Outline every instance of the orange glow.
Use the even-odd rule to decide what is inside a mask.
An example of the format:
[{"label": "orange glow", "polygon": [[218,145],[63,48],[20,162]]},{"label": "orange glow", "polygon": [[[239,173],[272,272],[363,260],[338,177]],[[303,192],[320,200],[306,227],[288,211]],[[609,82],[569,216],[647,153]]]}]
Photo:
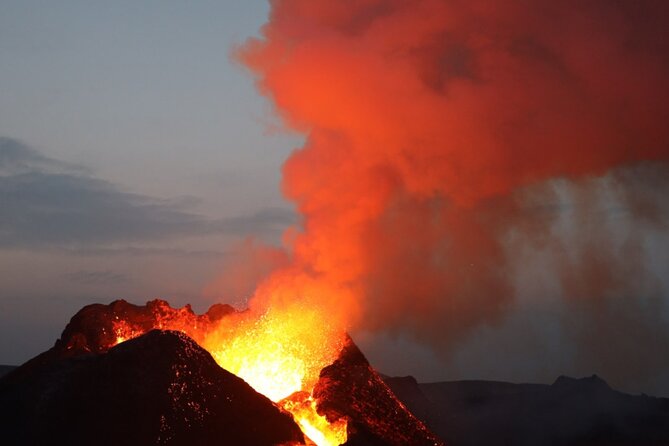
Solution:
[{"label": "orange glow", "polygon": [[313,387],[321,369],[335,360],[341,348],[342,337],[331,339],[327,326],[320,313],[306,309],[296,308],[295,310],[279,312],[275,310],[268,311],[257,318],[251,318],[244,312],[237,318],[232,317],[223,319],[220,324],[205,337],[202,343],[222,367],[242,378],[257,390],[276,402],[298,391]]},{"label": "orange glow", "polygon": [[[255,389],[292,414],[305,435],[319,446],[339,445],[346,441],[346,422],[342,420],[331,424],[317,412],[315,402],[310,395],[322,369],[334,361],[342,348],[344,337],[330,327],[322,312],[297,306],[282,310],[271,309],[254,319],[249,313],[242,313],[234,317],[226,318],[204,338],[202,344],[222,367],[242,378]],[[297,392],[308,396],[299,405],[288,398]]]},{"label": "orange glow", "polygon": [[259,312],[248,311],[231,314],[216,321],[202,322],[188,309],[175,310],[159,307],[150,323],[116,317],[112,322],[114,345],[136,337],[153,328],[181,331],[191,337],[207,350],[221,367],[243,379],[257,391],[267,397],[283,409],[291,413],[305,435],[318,446],[338,445],[346,442],[346,420],[338,420],[332,423],[317,413],[316,402],[311,395],[321,370],[336,359],[344,343],[344,333],[330,324],[323,311],[297,304],[280,306]]},{"label": "orange glow", "polygon": [[135,329],[131,324],[124,320],[119,320],[117,316],[115,321],[112,322],[114,337],[115,335],[115,345],[116,345],[143,334],[143,331]]},{"label": "orange glow", "polygon": [[316,402],[311,395],[304,392],[300,392],[280,402],[280,405],[286,410],[292,413],[294,417],[304,434],[315,443],[319,446],[336,446],[347,442],[347,425],[346,421],[341,419],[331,423],[323,416],[318,414],[316,408]]},{"label": "orange glow", "polygon": [[[669,161],[666,26],[669,16],[668,1],[611,2],[498,0],[445,1],[441,0],[273,0],[267,24],[237,52],[239,60],[255,74],[259,91],[270,99],[284,128],[304,134],[304,145],[293,152],[282,168],[282,192],[295,206],[301,221],[285,238],[288,254],[266,281],[297,271],[335,288],[348,290],[327,303],[322,293],[315,294],[327,314],[356,306],[348,315],[346,328],[402,333],[441,352],[448,351],[479,325],[496,324],[511,307],[515,293],[514,272],[524,238],[550,253],[560,212],[548,211],[558,189],[550,180],[592,178],[622,167],[650,161]],[[609,281],[599,281],[585,271],[618,270],[606,251],[592,254],[590,244],[576,255],[555,241],[556,265],[570,265],[574,258],[591,259],[576,276],[590,295],[593,282],[607,283],[600,294],[609,295]],[[629,205],[630,214],[646,209],[659,216],[661,205],[635,187],[627,191],[615,175],[607,185]],[[254,245],[248,256],[259,253]]]}]

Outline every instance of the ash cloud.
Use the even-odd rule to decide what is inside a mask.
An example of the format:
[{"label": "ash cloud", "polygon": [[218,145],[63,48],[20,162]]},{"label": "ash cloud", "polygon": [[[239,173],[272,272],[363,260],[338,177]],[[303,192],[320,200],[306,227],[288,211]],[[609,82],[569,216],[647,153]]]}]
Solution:
[{"label": "ash cloud", "polygon": [[[641,379],[644,366],[664,374],[669,366],[650,355],[633,354],[640,365],[623,374],[624,357],[636,348],[662,355],[668,338],[659,308],[666,308],[666,290],[653,271],[649,234],[666,235],[667,212],[666,201],[669,153],[669,87],[668,4],[655,1],[534,1],[362,0],[347,2],[276,0],[261,38],[248,40],[238,57],[256,74],[259,89],[273,101],[286,127],[306,133],[308,141],[285,162],[283,184],[284,194],[296,204],[304,225],[289,237],[290,266],[279,267],[258,289],[257,300],[269,299],[266,290],[288,283],[297,299],[312,299],[312,288],[341,297],[322,303],[333,315],[348,307],[341,324],[367,330],[404,333],[447,354],[479,328],[500,326],[519,298],[513,282],[521,251],[531,249],[545,252],[568,315],[563,330],[579,350],[574,361],[603,366],[620,380]],[[631,341],[622,343],[621,331],[629,334]]]},{"label": "ash cloud", "polygon": [[[664,395],[669,391],[669,358],[661,352],[669,350],[669,285],[666,281],[667,265],[655,265],[652,259],[653,252],[664,249],[653,244],[666,239],[669,214],[665,198],[669,192],[669,168],[655,164],[643,164],[614,170],[606,179],[585,181],[573,186],[576,204],[568,229],[560,242],[555,242],[551,250],[558,263],[557,268],[566,310],[562,325],[566,339],[574,343],[576,367],[605,373],[611,382],[621,387],[634,386],[635,390],[642,389],[660,389]],[[618,213],[613,215],[592,211],[606,206],[607,199],[618,203]]]}]

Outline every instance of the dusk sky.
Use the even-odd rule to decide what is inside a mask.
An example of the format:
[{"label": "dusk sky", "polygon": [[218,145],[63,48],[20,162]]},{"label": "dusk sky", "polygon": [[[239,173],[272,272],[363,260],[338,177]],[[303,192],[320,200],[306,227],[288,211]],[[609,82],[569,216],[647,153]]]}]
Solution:
[{"label": "dusk sky", "polygon": [[[0,7],[0,134],[1,210],[0,263],[0,363],[20,364],[51,345],[72,315],[85,304],[122,298],[138,303],[160,296],[179,306],[189,303],[202,312],[215,301],[203,298],[203,289],[216,275],[232,246],[250,235],[274,243],[295,217],[279,191],[280,164],[303,138],[278,130],[269,105],[254,89],[252,76],[229,56],[234,47],[256,32],[267,18],[268,6],[265,1],[186,2],[117,2],[106,4],[77,1],[57,3],[3,1]],[[29,174],[21,179],[8,175]]]},{"label": "dusk sky", "polygon": [[[18,365],[52,346],[71,316],[86,304],[123,299],[139,304],[160,296],[176,307],[190,303],[198,313],[219,301],[242,308],[273,261],[265,245],[281,246],[285,230],[308,220],[302,264],[323,267],[325,276],[345,277],[355,291],[366,290],[352,334],[374,366],[387,375],[415,375],[419,380],[484,379],[549,383],[562,374],[579,376],[597,374],[623,390],[669,396],[669,265],[667,153],[667,34],[659,22],[647,23],[653,8],[619,16],[601,1],[559,19],[572,26],[557,38],[541,23],[547,11],[524,15],[521,9],[452,7],[455,20],[426,24],[449,43],[424,43],[412,27],[417,19],[398,1],[357,1],[350,11],[335,7],[316,12],[299,1],[277,2],[266,47],[247,44],[239,57],[233,56],[250,37],[260,38],[271,7],[266,1],[76,1],[48,2],[4,0],[0,4],[0,338],[0,364]],[[496,38],[506,38],[507,27],[520,30],[512,51],[491,50],[478,26]],[[326,268],[357,253],[361,259],[348,272],[333,276]],[[437,140],[465,147],[445,154]],[[307,140],[307,148],[288,161],[282,186],[282,165]],[[394,64],[394,50],[409,48],[406,58]],[[443,2],[425,1],[416,2],[428,12]],[[408,156],[410,144],[433,147]],[[391,33],[364,20],[383,22]],[[384,150],[358,150],[367,143]],[[339,141],[346,150],[328,150]],[[401,40],[402,31],[418,38]],[[623,43],[608,36],[629,36]]]}]

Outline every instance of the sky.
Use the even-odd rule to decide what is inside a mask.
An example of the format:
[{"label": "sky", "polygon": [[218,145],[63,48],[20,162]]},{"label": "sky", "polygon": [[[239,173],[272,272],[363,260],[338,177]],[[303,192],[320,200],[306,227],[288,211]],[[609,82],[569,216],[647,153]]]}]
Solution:
[{"label": "sky", "polygon": [[[285,1],[272,18],[267,47],[245,46],[240,61],[232,55],[269,20],[267,1],[37,2],[4,0],[0,8],[0,364],[19,364],[52,346],[70,317],[85,304],[122,298],[138,304],[157,297],[203,312],[216,301],[244,307],[268,261],[248,269],[266,245],[280,245],[284,230],[306,219],[303,252],[319,251],[318,261],[353,264],[347,279],[366,291],[354,337],[374,366],[389,375],[415,375],[419,380],[480,379],[550,383],[561,374],[584,376],[596,373],[623,390],[669,396],[669,304],[669,240],[667,236],[666,171],[645,161],[658,157],[652,147],[665,136],[666,108],[651,99],[667,97],[666,92],[645,90],[666,72],[666,57],[658,63],[656,51],[663,46],[643,10],[620,20],[598,1],[583,14],[601,14],[596,24],[549,12],[574,27],[553,38],[540,13],[530,17],[515,9],[452,9],[455,24],[429,9],[444,2],[420,1],[413,10],[394,9],[400,1],[358,1],[347,8],[321,2]],[[489,164],[454,151],[450,160],[462,170],[443,163],[438,150],[405,154],[405,146],[430,144],[443,139],[512,155]],[[507,26],[527,33],[513,42],[511,56],[471,40],[471,29],[482,24],[502,40]],[[631,36],[622,48],[647,45],[630,63],[642,69],[630,72],[609,27],[619,26]],[[552,171],[523,142],[537,144],[566,164]],[[287,43],[298,50],[294,59],[271,57]],[[444,42],[423,44],[423,28],[431,28]],[[415,45],[406,60],[394,62],[397,46]],[[601,84],[597,66],[613,67],[610,84]],[[497,75],[501,81],[488,89],[478,89],[480,78]],[[469,301],[443,297],[454,288],[464,289]],[[419,306],[410,287],[424,283],[424,298]],[[413,221],[447,221],[442,227],[429,222],[416,232]],[[414,85],[413,63],[420,67],[420,82]],[[362,221],[360,232],[348,230],[351,221]],[[588,150],[603,140],[611,150]],[[387,28],[370,26],[370,17],[386,23]],[[330,150],[334,141],[349,152]],[[583,54],[602,55],[591,63]],[[540,44],[557,48],[551,55]],[[303,264],[315,266],[306,254]]]},{"label": "sky", "polygon": [[2,1],[0,10],[0,172],[14,177],[2,177],[2,233],[0,245],[0,363],[19,364],[52,345],[71,316],[86,303],[122,298],[139,303],[161,295],[177,306],[190,302],[201,312],[214,302],[203,297],[204,291],[235,245],[248,236],[275,243],[286,226],[296,220],[290,204],[282,199],[279,187],[281,163],[303,137],[280,130],[273,122],[271,107],[254,89],[252,76],[229,56],[234,47],[258,31],[268,14],[268,3],[239,1],[183,3],[178,1],[93,3],[84,1],[48,2]]}]

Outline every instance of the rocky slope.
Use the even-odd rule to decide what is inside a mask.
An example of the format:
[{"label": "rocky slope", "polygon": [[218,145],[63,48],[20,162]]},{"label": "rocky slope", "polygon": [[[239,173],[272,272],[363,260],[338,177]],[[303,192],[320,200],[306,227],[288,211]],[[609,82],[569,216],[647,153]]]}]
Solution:
[{"label": "rocky slope", "polygon": [[188,337],[178,332],[155,330],[112,348],[107,352],[56,358],[16,369],[0,380],[0,430],[3,444],[33,444],[106,445],[147,445],[151,444],[190,445],[234,444],[239,445],[266,445],[303,443],[303,436],[291,416],[277,409],[271,401],[256,392],[241,379],[219,367],[209,353]]},{"label": "rocky slope", "polygon": [[[292,418],[237,377],[220,368],[209,354],[196,343],[198,334],[235,311],[229,306],[215,305],[202,315],[195,314],[188,306],[177,310],[161,299],[139,306],[120,300],[107,305],[95,304],[84,307],[74,316],[52,348],[32,359],[0,380],[0,427],[15,444],[41,444],[52,438],[71,444],[211,444],[258,445],[305,441]],[[324,369],[314,392],[318,412],[332,420],[345,418],[349,429],[347,446],[400,445],[438,446],[444,444],[397,399],[350,339],[334,364]],[[178,331],[150,331],[156,328]]]}]

